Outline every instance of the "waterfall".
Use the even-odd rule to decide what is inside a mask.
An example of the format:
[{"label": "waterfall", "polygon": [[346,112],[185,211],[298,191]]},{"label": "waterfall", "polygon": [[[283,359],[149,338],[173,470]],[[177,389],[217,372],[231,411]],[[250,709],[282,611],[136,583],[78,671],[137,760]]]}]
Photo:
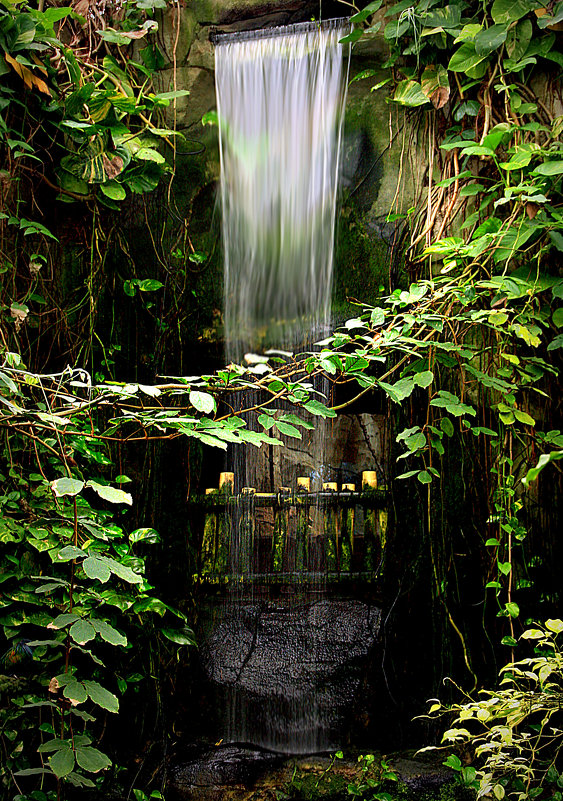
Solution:
[{"label": "waterfall", "polygon": [[[337,189],[346,82],[343,49],[339,42],[349,27],[345,20],[319,24],[310,23],[251,34],[218,36],[216,40],[216,83],[219,133],[224,264],[224,313],[227,360],[240,362],[245,353],[272,348],[305,349],[326,334],[330,321]],[[245,741],[283,751],[315,752],[329,746],[333,700],[318,685],[318,666],[326,653],[326,615],[325,586],[327,526],[322,508],[310,508],[292,513],[287,505],[270,514],[254,508],[252,492],[296,491],[297,476],[309,476],[311,489],[318,490],[331,478],[323,472],[326,427],[316,420],[315,431],[304,431],[302,443],[282,437],[288,449],[235,449],[228,468],[235,476],[234,490],[240,501],[228,514],[230,591],[222,623],[212,635],[207,672],[218,677],[226,716],[222,735],[226,741]],[[248,395],[241,401],[244,406],[254,405]],[[249,429],[255,425],[252,415],[246,415]],[[280,576],[298,575],[293,583]],[[276,584],[275,600],[269,590]]]},{"label": "waterfall", "polygon": [[332,285],[336,199],[345,89],[343,52],[339,40],[344,34],[341,20],[319,26],[314,23],[261,32],[256,38],[219,36],[215,50],[217,102],[220,136],[221,186],[224,255],[225,325],[228,358],[239,360],[245,352],[267,346],[290,347],[317,339],[329,322]]}]

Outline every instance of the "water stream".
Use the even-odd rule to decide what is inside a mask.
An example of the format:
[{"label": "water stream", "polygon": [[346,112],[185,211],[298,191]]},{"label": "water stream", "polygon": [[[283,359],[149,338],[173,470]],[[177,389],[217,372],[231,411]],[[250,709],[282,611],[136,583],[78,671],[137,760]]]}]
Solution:
[{"label": "water stream", "polygon": [[[216,44],[216,82],[220,143],[225,306],[224,311],[227,359],[240,362],[247,352],[263,352],[266,348],[305,349],[324,336],[330,323],[336,207],[340,152],[346,85],[346,64],[340,40],[347,31],[346,21],[333,21],[319,25],[310,23],[251,34],[218,37]],[[258,514],[247,491],[226,525],[230,528],[230,590],[223,621],[213,636],[215,652],[210,658],[209,673],[230,677],[221,684],[226,717],[222,734],[226,741],[250,742],[283,751],[312,752],[328,747],[333,703],[320,688],[318,666],[326,656],[326,618],[337,613],[326,608],[324,577],[326,566],[326,521],[322,509],[307,507],[307,512]],[[288,438],[284,449],[235,448],[227,468],[235,474],[235,494],[249,486],[260,492],[277,492],[281,486],[295,492],[298,475],[309,477],[314,491],[330,480],[324,456],[327,429],[316,420],[315,431],[304,431],[301,443]],[[297,581],[282,582],[276,574],[297,573]],[[244,407],[252,406],[250,397],[244,397]],[[273,583],[278,587],[274,598],[270,591]]]},{"label": "water stream", "polygon": [[343,26],[336,24],[304,24],[276,30],[269,36],[219,39],[215,49],[217,101],[220,131],[221,186],[225,280],[225,315],[227,358],[239,360],[245,352],[267,344],[278,348],[317,340],[329,321],[332,285],[336,199],[346,81],[342,46]]}]

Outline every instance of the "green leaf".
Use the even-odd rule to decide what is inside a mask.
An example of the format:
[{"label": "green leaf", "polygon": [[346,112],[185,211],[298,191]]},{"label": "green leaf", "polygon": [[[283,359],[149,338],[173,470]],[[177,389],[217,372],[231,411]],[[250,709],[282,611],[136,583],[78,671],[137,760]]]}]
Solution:
[{"label": "green leaf", "polygon": [[94,628],[90,622],[86,620],[80,620],[71,625],[69,632],[72,639],[79,644],[83,645],[95,638],[96,632]]},{"label": "green leaf", "polygon": [[495,23],[506,23],[518,20],[525,16],[535,7],[535,3],[528,0],[494,0],[491,10],[492,17]]},{"label": "green leaf", "polygon": [[169,640],[179,645],[192,646],[196,645],[195,635],[191,629],[187,627],[180,629],[161,629],[161,633]]},{"label": "green leaf", "polygon": [[41,753],[48,753],[55,752],[61,750],[68,750],[72,748],[70,740],[58,738],[55,738],[40,744],[37,750]]},{"label": "green leaf", "polygon": [[127,646],[127,638],[118,631],[115,628],[105,621],[96,619],[91,619],[90,623],[97,633],[107,642],[115,646]]},{"label": "green leaf", "polygon": [[55,629],[59,629],[63,628],[68,625],[74,623],[80,619],[76,614],[70,613],[66,613],[56,616],[52,622],[48,624],[47,628]]},{"label": "green leaf", "polygon": [[303,404],[303,408],[310,412],[311,414],[325,418],[333,418],[337,416],[337,413],[319,401],[315,400],[310,400]]},{"label": "green leaf", "polygon": [[507,38],[509,23],[497,23],[486,29],[479,31],[476,35],[474,40],[475,50],[478,55],[486,56],[501,47]]},{"label": "green leaf", "polygon": [[146,542],[154,545],[160,541],[160,537],[157,531],[153,528],[139,528],[129,534],[129,539],[131,543],[142,542]]},{"label": "green leaf", "polygon": [[103,557],[94,556],[88,556],[82,563],[82,567],[89,578],[98,580],[102,583],[106,583],[110,579],[111,572]]},{"label": "green leaf", "polygon": [[49,758],[49,764],[53,772],[59,779],[64,777],[71,773],[74,768],[75,761],[74,752],[70,749],[59,749],[53,756]]},{"label": "green leaf", "polygon": [[108,181],[108,182],[100,184],[100,189],[102,193],[111,199],[117,201],[125,199],[126,195],[126,191],[124,186],[116,181]]},{"label": "green leaf", "polygon": [[366,78],[373,77],[377,74],[376,70],[372,69],[367,69],[362,71],[356,75],[350,81],[350,83],[366,79]]},{"label": "green leaf", "polygon": [[430,102],[429,98],[423,93],[421,86],[418,82],[411,80],[406,80],[399,82],[394,92],[393,100],[401,105],[409,107],[416,107]]},{"label": "green leaf", "polygon": [[414,379],[410,378],[404,378],[392,385],[391,385],[381,381],[378,382],[379,384],[394,402],[399,403],[403,400],[411,395],[415,386]]},{"label": "green leaf", "polygon": [[85,486],[84,482],[80,480],[71,478],[59,478],[59,479],[52,481],[50,485],[56,497],[71,496],[76,496]]},{"label": "green leaf", "polygon": [[359,12],[355,14],[350,18],[350,22],[357,25],[365,21],[366,19],[377,11],[378,11],[382,4],[382,0],[373,0]]},{"label": "green leaf", "polygon": [[415,385],[426,388],[433,382],[434,376],[431,371],[423,371],[425,372],[417,373],[414,377],[414,381]]},{"label": "green leaf", "polygon": [[115,695],[100,685],[98,682],[85,680],[83,683],[88,695],[93,703],[110,712],[115,713],[119,712],[119,701]]},{"label": "green leaf", "polygon": [[559,307],[553,311],[552,318],[554,325],[559,328],[563,326],[563,307]]},{"label": "green leaf", "polygon": [[[526,629],[522,634],[520,638],[523,639],[543,639],[545,636],[544,632],[538,629]],[[562,623],[563,626],[563,620]]]},{"label": "green leaf", "polygon": [[420,483],[425,484],[429,484],[432,482],[432,478],[431,474],[427,471],[423,470],[418,473],[417,478]]},{"label": "green leaf", "polygon": [[216,410],[216,403],[214,397],[208,393],[193,390],[189,394],[189,402],[195,409],[205,414],[210,414]]},{"label": "green leaf", "polygon": [[136,573],[129,567],[112,558],[107,557],[103,557],[112,572],[113,573],[126,582],[134,584],[140,583],[143,581],[142,576]]},{"label": "green leaf", "polygon": [[467,72],[482,63],[487,56],[476,53],[475,45],[471,42],[465,42],[452,56],[449,63],[448,69],[454,72]]},{"label": "green leaf", "polygon": [[56,553],[56,561],[62,562],[63,561],[68,561],[82,557],[86,556],[86,552],[78,547],[69,545],[70,546],[66,546]]},{"label": "green leaf", "polygon": [[535,420],[529,415],[521,410],[513,409],[513,413],[516,419],[520,422],[531,426],[535,426]]},{"label": "green leaf", "polygon": [[521,482],[526,486],[532,481],[536,480],[544,467],[552,461],[563,459],[563,450],[558,451],[553,451],[547,454],[542,454],[539,459],[535,467],[528,470],[526,476]]},{"label": "green leaf", "polygon": [[348,34],[339,40],[339,44],[351,44],[359,40],[363,35],[363,28],[356,28]]},{"label": "green leaf", "polygon": [[156,150],[152,148],[146,147],[140,147],[134,154],[134,158],[144,161],[150,161],[159,164],[165,163],[165,158]]},{"label": "green leaf", "polygon": [[370,319],[371,325],[375,327],[383,325],[385,322],[385,311],[381,308],[377,307],[372,310]]},{"label": "green leaf", "polygon": [[92,489],[104,500],[111,503],[124,503],[128,505],[132,505],[133,501],[131,494],[127,493],[122,490],[108,486],[99,484],[92,480],[90,480],[85,484]]},{"label": "green leaf", "polygon": [[294,426],[288,423],[283,422],[279,420],[275,420],[275,426],[280,433],[290,437],[301,439],[302,435],[300,431]]},{"label": "green leaf", "polygon": [[514,602],[508,602],[505,606],[506,611],[508,612],[509,616],[513,618],[517,618],[520,614],[520,610],[518,604]]},{"label": "green leaf", "polygon": [[440,427],[448,437],[452,437],[454,433],[454,428],[453,424],[449,418],[442,418],[440,421]]},{"label": "green leaf", "polygon": [[546,161],[539,165],[533,170],[532,175],[542,175],[547,176],[558,175],[563,173],[563,160],[553,160],[551,161]]},{"label": "green leaf", "polygon": [[82,703],[86,701],[88,696],[83,684],[77,681],[72,681],[65,686],[63,692],[63,696],[78,703]]},{"label": "green leaf", "polygon": [[559,619],[549,619],[545,621],[545,627],[556,634],[560,634],[563,630],[563,620]]},{"label": "green leaf", "polygon": [[498,562],[498,566],[499,572],[503,575],[509,575],[511,571],[512,567],[510,562]]},{"label": "green leaf", "polygon": [[409,451],[413,452],[422,448],[425,448],[427,443],[425,433],[420,432],[406,438],[405,443]]},{"label": "green leaf", "polygon": [[76,747],[76,763],[83,769],[92,773],[96,773],[106,768],[110,767],[112,763],[109,757],[94,747]]},{"label": "green leaf", "polygon": [[164,285],[163,283],[155,279],[151,279],[147,278],[142,280],[137,280],[136,283],[140,291],[146,292],[155,291],[163,287]]}]

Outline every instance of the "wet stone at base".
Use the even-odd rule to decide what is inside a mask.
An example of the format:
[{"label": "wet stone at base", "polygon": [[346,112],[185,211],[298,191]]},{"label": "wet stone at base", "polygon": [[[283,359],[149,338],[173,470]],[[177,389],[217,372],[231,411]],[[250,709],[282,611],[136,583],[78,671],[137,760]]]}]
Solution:
[{"label": "wet stone at base", "polygon": [[339,746],[347,722],[353,717],[358,689],[364,675],[367,656],[377,641],[380,622],[380,609],[357,600],[325,599],[290,605],[269,600],[244,602],[242,598],[238,605],[228,606],[222,619],[201,649],[202,664],[218,698],[218,707],[226,711],[218,737],[228,742],[251,742],[259,746],[287,753],[313,753]]}]

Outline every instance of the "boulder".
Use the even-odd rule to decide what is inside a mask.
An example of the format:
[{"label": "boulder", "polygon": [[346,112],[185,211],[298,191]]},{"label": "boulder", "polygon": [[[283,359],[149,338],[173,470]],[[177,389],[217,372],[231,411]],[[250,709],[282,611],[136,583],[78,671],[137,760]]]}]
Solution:
[{"label": "boulder", "polygon": [[367,655],[377,641],[380,619],[380,609],[356,600],[325,599],[300,605],[272,601],[232,603],[201,649],[201,656],[205,672],[214,686],[218,699],[217,707],[226,711],[220,735],[226,742],[246,742],[286,753],[311,753],[335,747],[342,742],[347,722],[354,714],[358,689],[363,678]]}]

